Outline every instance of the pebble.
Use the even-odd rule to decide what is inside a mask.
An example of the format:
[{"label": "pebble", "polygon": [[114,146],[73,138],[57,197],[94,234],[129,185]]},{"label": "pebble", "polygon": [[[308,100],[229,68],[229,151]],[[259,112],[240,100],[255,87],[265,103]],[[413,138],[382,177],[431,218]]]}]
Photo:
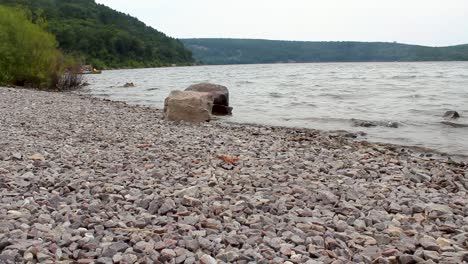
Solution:
[{"label": "pebble", "polygon": [[200,258],[200,263],[203,264],[217,264],[217,263],[216,259],[215,259],[209,255],[206,254],[204,255]]},{"label": "pebble", "polygon": [[[466,260],[468,213],[466,206],[468,169],[465,164],[454,165],[434,155],[429,157],[413,149],[374,143],[356,141],[340,135],[333,136],[314,130],[235,124],[215,120],[206,125],[166,122],[161,110],[95,99],[81,93],[50,93],[28,90],[7,90],[0,88],[0,254],[0,263],[42,262],[47,263],[214,263],[412,263],[461,263]],[[218,156],[240,158],[235,166],[221,161]],[[31,105],[33,109],[25,110],[23,105]],[[22,121],[28,126],[17,126]]]}]

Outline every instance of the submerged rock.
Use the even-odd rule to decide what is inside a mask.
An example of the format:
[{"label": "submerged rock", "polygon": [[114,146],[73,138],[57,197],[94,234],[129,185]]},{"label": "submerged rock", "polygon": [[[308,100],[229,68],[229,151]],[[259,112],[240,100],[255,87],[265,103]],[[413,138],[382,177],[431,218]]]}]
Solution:
[{"label": "submerged rock", "polygon": [[132,87],[135,87],[135,84],[132,82],[128,83],[127,83],[122,86],[126,88]]},{"label": "submerged rock", "polygon": [[442,116],[445,118],[451,119],[455,119],[460,118],[460,116],[458,112],[456,111],[451,111],[453,110],[449,111],[445,112],[446,113]]},{"label": "submerged rock", "polygon": [[399,126],[400,125],[396,122],[378,121],[371,121],[355,119],[351,119],[353,126],[358,127],[375,127],[379,126],[393,128],[398,128]]}]

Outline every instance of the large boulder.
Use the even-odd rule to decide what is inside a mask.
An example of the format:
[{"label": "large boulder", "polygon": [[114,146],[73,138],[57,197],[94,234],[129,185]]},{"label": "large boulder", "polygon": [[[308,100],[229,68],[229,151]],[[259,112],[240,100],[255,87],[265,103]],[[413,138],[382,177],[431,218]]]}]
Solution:
[{"label": "large boulder", "polygon": [[229,92],[227,87],[215,84],[207,83],[199,83],[201,84],[192,85],[188,87],[185,91],[191,91],[209,93],[213,95],[213,105],[212,114],[217,115],[232,115],[232,107],[229,107]]},{"label": "large boulder", "polygon": [[210,120],[212,116],[211,114],[213,106],[213,97],[210,93],[206,93],[189,91],[185,91],[173,90],[165,100],[164,111],[167,120],[174,121],[185,121],[194,123],[208,121]]}]

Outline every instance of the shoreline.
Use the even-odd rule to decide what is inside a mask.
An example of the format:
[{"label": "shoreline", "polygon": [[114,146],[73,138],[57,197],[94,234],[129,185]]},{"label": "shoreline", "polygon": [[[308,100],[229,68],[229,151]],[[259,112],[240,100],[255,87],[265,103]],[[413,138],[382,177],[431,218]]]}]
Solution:
[{"label": "shoreline", "polygon": [[[346,130],[323,130],[310,128],[275,125],[258,124],[256,123],[230,121],[214,116],[212,122],[254,127],[263,128],[274,128],[295,131],[314,132],[318,132],[324,136],[335,136],[344,137],[351,141],[373,144],[383,147],[385,146],[393,148],[407,149],[424,156],[425,157],[440,160],[446,160],[449,158],[462,163],[468,163],[468,155],[450,153],[438,150],[433,148],[413,145],[405,145],[378,141],[374,141],[361,137],[363,136],[357,135],[361,132],[354,132]],[[82,87],[78,90],[72,92],[73,94],[94,100],[100,101],[122,103],[130,107],[137,107],[150,108],[164,113],[162,109],[156,107],[137,104],[131,104],[124,101],[116,101],[109,99],[96,97],[90,94],[89,88]],[[350,137],[351,134],[355,134],[357,138]]]},{"label": "shoreline", "polygon": [[60,262],[101,263],[167,262],[172,263],[242,263],[257,262],[270,263],[360,263],[390,263],[427,261],[453,263],[467,261],[468,212],[465,205],[468,186],[467,165],[449,164],[436,156],[420,158],[423,153],[408,147],[354,140],[316,130],[229,123],[216,121],[197,125],[165,121],[159,109],[95,98],[85,94],[44,92],[24,89],[0,88],[0,219],[0,263],[15,263],[27,260],[54,263]]}]

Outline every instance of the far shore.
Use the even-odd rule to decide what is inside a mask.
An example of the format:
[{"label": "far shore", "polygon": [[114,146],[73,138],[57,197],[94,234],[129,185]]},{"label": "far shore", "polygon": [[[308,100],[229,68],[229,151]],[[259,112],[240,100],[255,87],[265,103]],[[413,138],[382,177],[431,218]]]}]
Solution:
[{"label": "far shore", "polygon": [[0,262],[13,263],[35,260],[40,262],[119,263],[286,263],[387,263],[431,261],[460,264],[468,259],[466,246],[468,167],[465,163],[450,160],[440,153],[418,148],[351,140],[342,133],[327,133],[316,130],[229,123],[217,121],[199,124],[165,122],[162,110],[93,98],[83,93],[55,93],[13,88],[0,88]]}]

